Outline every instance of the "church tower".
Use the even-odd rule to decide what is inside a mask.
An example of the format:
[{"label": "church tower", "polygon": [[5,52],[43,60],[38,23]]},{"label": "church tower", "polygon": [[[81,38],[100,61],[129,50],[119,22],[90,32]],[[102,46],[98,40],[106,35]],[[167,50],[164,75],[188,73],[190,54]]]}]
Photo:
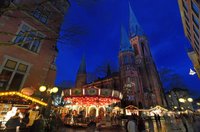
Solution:
[{"label": "church tower", "polygon": [[86,67],[85,57],[83,57],[80,65],[77,73],[76,81],[75,86],[77,87],[81,87],[87,83],[87,80]]},{"label": "church tower", "polygon": [[143,105],[144,107],[148,107],[158,105],[163,105],[164,101],[162,87],[154,62],[149,48],[148,41],[140,25],[137,20],[135,15],[131,7],[130,2],[129,5],[129,36],[131,45],[135,50],[135,62],[138,69],[139,77],[141,83],[142,83],[143,94],[144,102],[143,100]]},{"label": "church tower", "polygon": [[139,99],[138,95],[139,96],[138,92],[139,92],[140,83],[138,79],[138,74],[137,69],[135,66],[135,58],[134,49],[135,48],[131,47],[127,33],[123,27],[121,29],[121,42],[119,56],[120,74],[121,86],[121,90],[123,94],[123,98],[122,103],[124,107],[128,106],[129,105],[133,105],[138,106]]}]

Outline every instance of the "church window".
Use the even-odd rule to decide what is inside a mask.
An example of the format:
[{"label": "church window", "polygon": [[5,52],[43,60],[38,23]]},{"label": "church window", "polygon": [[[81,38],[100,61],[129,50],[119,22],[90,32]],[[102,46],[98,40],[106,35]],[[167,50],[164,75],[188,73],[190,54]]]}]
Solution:
[{"label": "church window", "polygon": [[138,48],[137,44],[132,45],[134,46],[135,54],[136,55],[138,55],[139,54],[138,49]]}]

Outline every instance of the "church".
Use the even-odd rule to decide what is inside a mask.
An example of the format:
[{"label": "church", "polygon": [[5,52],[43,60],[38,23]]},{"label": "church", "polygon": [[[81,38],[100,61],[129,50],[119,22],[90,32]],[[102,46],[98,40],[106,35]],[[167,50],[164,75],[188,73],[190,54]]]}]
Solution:
[{"label": "church", "polygon": [[76,80],[75,88],[80,88],[97,87],[102,89],[106,88],[107,89],[118,90],[123,94],[123,98],[120,105],[123,107],[125,107],[129,105],[133,105],[139,108],[149,108],[157,105],[164,106],[166,105],[163,91],[161,82],[154,62],[149,48],[149,44],[147,39],[139,23],[138,22],[130,4],[129,5],[129,34],[124,27],[121,27],[121,38],[120,49],[118,57],[119,63],[119,72],[111,73],[109,67],[108,69],[107,76],[88,84],[87,81],[86,63],[84,57],[78,70]]}]

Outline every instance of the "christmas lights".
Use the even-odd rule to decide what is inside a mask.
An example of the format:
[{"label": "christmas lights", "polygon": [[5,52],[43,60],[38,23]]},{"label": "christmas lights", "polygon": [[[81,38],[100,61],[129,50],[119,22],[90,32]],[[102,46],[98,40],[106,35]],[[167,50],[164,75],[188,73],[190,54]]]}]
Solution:
[{"label": "christmas lights", "polygon": [[19,92],[0,92],[0,96],[11,96],[15,95],[19,96],[28,100],[31,100],[33,102],[40,104],[40,105],[47,106],[47,103],[41,101],[36,99],[23,94]]}]

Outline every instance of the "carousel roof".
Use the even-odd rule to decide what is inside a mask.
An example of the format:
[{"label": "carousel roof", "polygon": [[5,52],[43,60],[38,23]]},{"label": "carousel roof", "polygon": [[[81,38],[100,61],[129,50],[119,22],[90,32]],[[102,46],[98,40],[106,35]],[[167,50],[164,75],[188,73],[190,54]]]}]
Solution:
[{"label": "carousel roof", "polygon": [[97,105],[101,106],[110,105],[114,103],[120,102],[121,98],[122,100],[122,95],[119,91],[108,89],[102,89],[92,86],[94,87],[82,88],[75,88],[63,90],[63,94],[64,102],[65,100],[68,104],[75,105],[81,105],[86,106],[93,105]]}]

